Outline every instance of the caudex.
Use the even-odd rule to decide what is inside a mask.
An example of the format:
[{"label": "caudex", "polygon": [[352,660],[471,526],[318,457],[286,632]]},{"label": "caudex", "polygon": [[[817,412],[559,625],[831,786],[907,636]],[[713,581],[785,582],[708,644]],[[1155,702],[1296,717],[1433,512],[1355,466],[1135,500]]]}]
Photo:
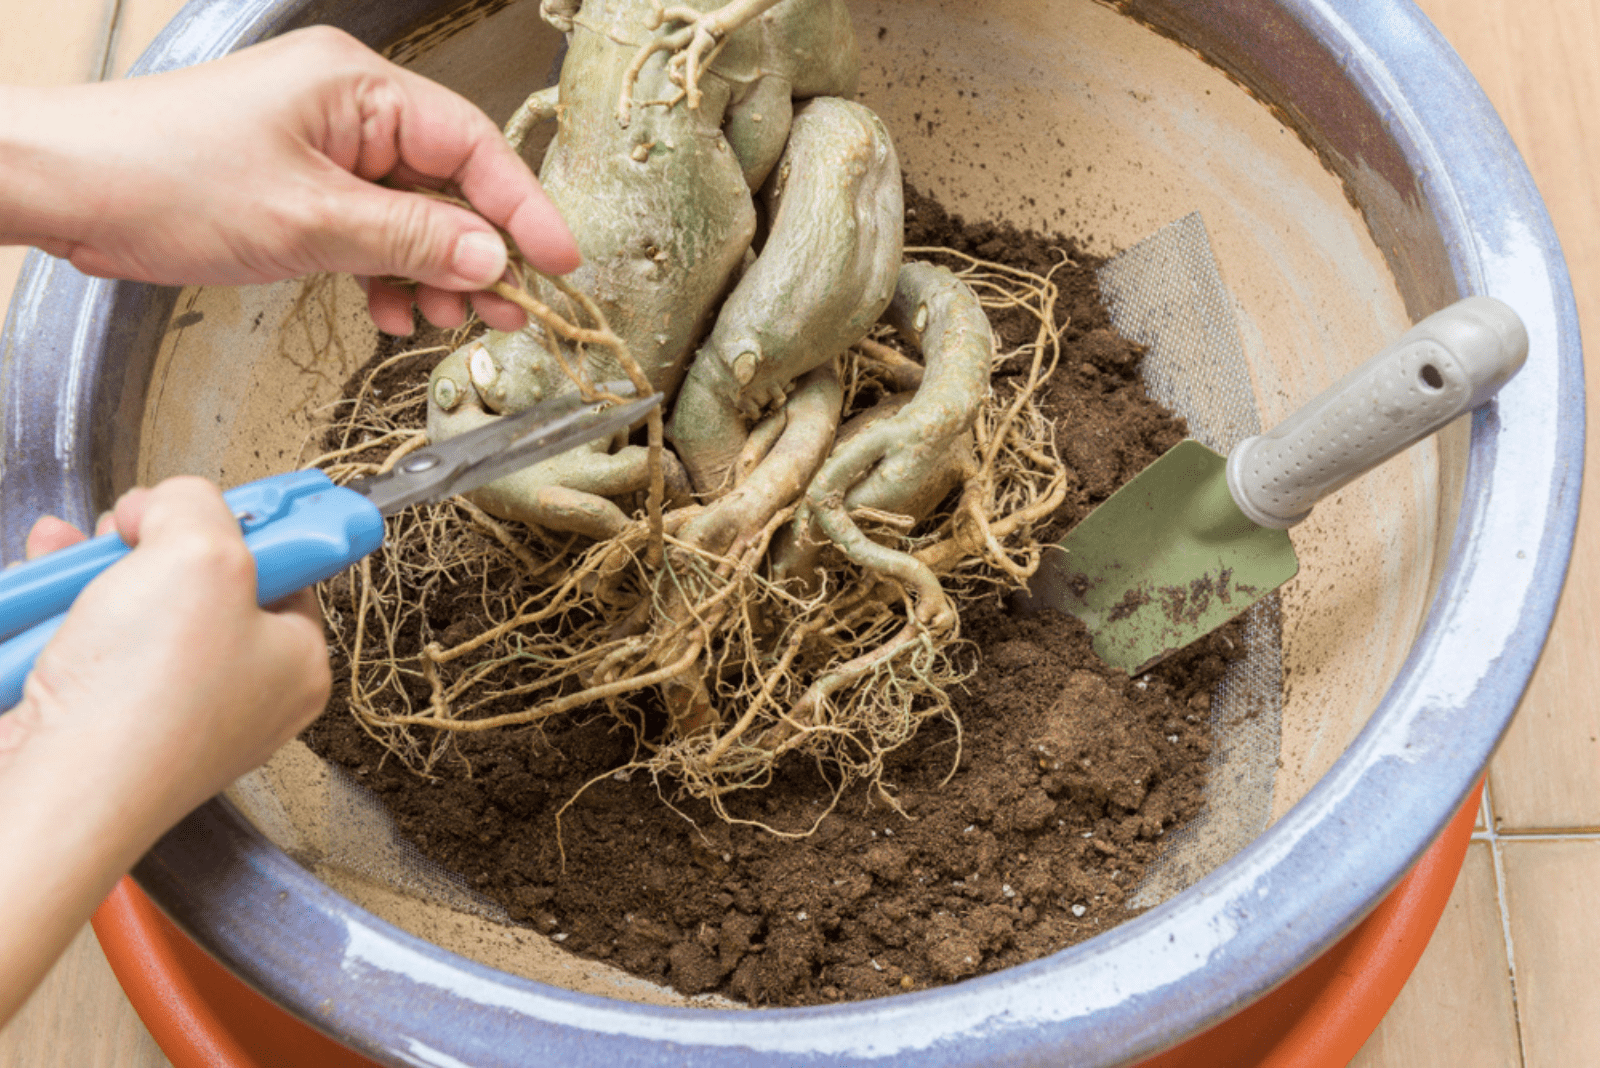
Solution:
[{"label": "caudex", "polygon": [[[350,663],[350,708],[372,734],[421,771],[442,757],[453,733],[542,724],[574,710],[607,709],[638,732],[636,767],[669,776],[722,811],[726,794],[768,782],[776,760],[795,750],[817,757],[839,783],[882,775],[882,758],[932,716],[954,717],[947,692],[957,681],[961,597],[1025,581],[1039,561],[1031,530],[1063,501],[1067,479],[1032,399],[1057,357],[1056,290],[1050,279],[936,249],[903,249],[903,180],[883,121],[853,98],[860,60],[844,0],[739,0],[708,10],[650,0],[542,0],[541,15],[569,41],[558,85],[529,97],[506,127],[518,147],[542,124],[556,124],[539,177],[577,236],[584,266],[559,281],[514,268],[521,285],[501,287],[531,312],[527,329],[468,339],[435,366],[426,391],[426,435],[440,440],[566,392],[598,397],[597,383],[624,379],[669,398],[643,429],[547,461],[403,524],[329,617]],[[352,477],[396,460],[425,439],[404,427],[425,399],[362,396],[346,414],[342,448],[324,458],[337,477]],[[1035,339],[1015,352],[997,353],[985,308],[1025,308],[1039,323]],[[440,625],[429,599],[474,584],[484,624],[468,634]],[[380,465],[351,459],[375,440],[399,443]],[[991,390],[991,368],[1006,360],[1024,370]]]}]

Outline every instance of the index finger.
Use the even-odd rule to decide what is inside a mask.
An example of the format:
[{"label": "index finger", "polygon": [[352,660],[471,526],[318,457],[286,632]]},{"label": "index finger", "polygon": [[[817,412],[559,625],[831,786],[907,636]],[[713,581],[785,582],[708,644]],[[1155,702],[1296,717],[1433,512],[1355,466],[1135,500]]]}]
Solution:
[{"label": "index finger", "polygon": [[130,491],[118,500],[114,509],[114,526],[127,545],[134,546],[151,537],[162,538],[171,534],[195,531],[242,539],[239,523],[225,501],[219,488],[207,480],[191,476],[177,476],[166,480],[152,488],[140,488]]},{"label": "index finger", "polygon": [[530,265],[548,274],[564,274],[578,267],[580,260],[576,242],[557,209],[544,192],[532,172],[484,113],[464,98],[428,79],[404,70],[399,71],[408,101],[394,136],[401,166],[454,184],[484,218],[509,233]]}]

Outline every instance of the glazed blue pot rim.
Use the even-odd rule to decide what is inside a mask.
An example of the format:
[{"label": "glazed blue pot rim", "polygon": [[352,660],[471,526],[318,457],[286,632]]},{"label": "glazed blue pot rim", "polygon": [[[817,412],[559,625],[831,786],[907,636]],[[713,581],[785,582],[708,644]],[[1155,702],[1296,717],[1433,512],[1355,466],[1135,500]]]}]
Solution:
[{"label": "glazed blue pot rim", "polygon": [[[1530,329],[1530,362],[1493,403],[1473,416],[1462,510],[1426,621],[1396,679],[1366,727],[1320,782],[1270,830],[1192,888],[1104,935],[1040,961],[936,990],[847,1005],[759,1012],[646,1006],[583,995],[507,975],[445,951],[377,919],[317,881],[220,801],[208,803],[162,840],[135,870],[136,879],[175,920],[241,977],[300,1017],[385,1064],[509,1065],[558,1056],[575,1065],[870,1063],[931,1066],[985,1063],[1115,1065],[1138,1061],[1234,1013],[1319,955],[1381,899],[1434,838],[1479,779],[1533,670],[1556,606],[1574,536],[1583,451],[1583,382],[1576,311],[1554,232],[1531,179],[1489,103],[1445,43],[1412,3],[1341,5],[1332,0],[1286,0],[1276,5],[1340,62],[1416,172],[1460,294],[1487,293],[1516,306]],[[49,510],[83,522],[93,513],[91,426],[99,353],[116,339],[123,311],[164,299],[150,287],[88,279],[38,253],[29,258],[0,353],[7,422],[0,478],[0,524],[11,555],[32,516]],[[309,1],[200,0],[186,8],[139,63],[144,73],[199,62],[307,21],[360,21],[351,12]],[[394,6],[421,19],[432,7],[408,0]]]}]

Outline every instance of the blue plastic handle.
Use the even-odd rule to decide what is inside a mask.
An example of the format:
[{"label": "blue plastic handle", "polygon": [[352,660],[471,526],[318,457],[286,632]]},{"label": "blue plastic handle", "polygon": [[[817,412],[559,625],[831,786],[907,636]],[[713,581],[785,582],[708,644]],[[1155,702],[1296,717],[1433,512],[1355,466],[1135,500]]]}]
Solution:
[{"label": "blue plastic handle", "polygon": [[94,577],[128,553],[129,548],[115,533],[94,538],[0,572],[0,640],[8,638],[66,610],[79,593]]},{"label": "blue plastic handle", "polygon": [[[301,471],[253,482],[230,491],[223,496],[240,521],[245,541],[257,561],[258,603],[268,604],[334,575],[381,546],[384,532],[383,516],[361,493],[333,485],[320,471]],[[95,576],[127,554],[130,549],[114,534],[91,540],[0,573],[0,628],[12,638],[0,646],[0,709],[10,708],[20,700],[23,683],[37,656],[63,622],[66,608]]]}]

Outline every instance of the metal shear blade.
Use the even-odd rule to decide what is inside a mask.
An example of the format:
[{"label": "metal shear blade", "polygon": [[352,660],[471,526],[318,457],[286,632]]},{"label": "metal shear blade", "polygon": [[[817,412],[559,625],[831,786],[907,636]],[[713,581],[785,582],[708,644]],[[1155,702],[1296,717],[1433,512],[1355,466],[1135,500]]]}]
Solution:
[{"label": "metal shear blade", "polygon": [[[613,407],[571,398],[548,402],[407,455],[389,472],[351,482],[348,488],[363,494],[385,516],[417,504],[433,502],[483,486],[496,479],[577,446],[627,428],[662,401],[662,394],[658,393]],[[616,395],[629,395],[636,392],[630,383],[604,383],[598,388]]]}]

